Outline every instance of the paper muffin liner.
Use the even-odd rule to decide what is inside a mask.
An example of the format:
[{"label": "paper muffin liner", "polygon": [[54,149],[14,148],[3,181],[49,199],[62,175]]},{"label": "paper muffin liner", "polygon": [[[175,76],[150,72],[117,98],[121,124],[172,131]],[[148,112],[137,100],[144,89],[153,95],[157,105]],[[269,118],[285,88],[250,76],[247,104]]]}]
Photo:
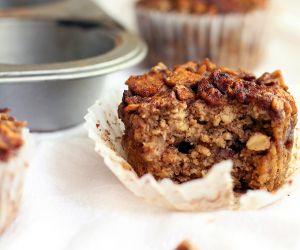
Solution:
[{"label": "paper muffin liner", "polygon": [[31,151],[31,142],[28,129],[22,129],[24,143],[16,155],[11,158],[8,162],[0,162],[0,235],[6,230],[8,226],[12,223],[16,216],[19,208],[22,195],[23,185],[26,172],[29,164],[29,160],[32,154]]},{"label": "paper muffin liner", "polygon": [[176,64],[180,64],[189,60],[200,60],[208,58],[218,65],[225,66],[231,68],[242,68],[253,69],[261,60],[263,56],[266,42],[269,35],[269,28],[268,24],[271,16],[272,9],[270,5],[267,9],[254,11],[244,14],[224,14],[210,15],[206,14],[202,15],[175,13],[177,12],[163,12],[136,6],[137,19],[140,33],[143,38],[149,45],[149,51],[148,62],[152,65],[162,62],[170,66]]},{"label": "paper muffin liner", "polygon": [[[225,161],[215,165],[204,178],[194,180],[181,184],[177,184],[168,179],[157,181],[151,174],[147,174],[139,178],[127,160],[121,145],[121,139],[124,128],[122,122],[118,119],[117,110],[118,105],[117,100],[121,100],[121,96],[113,96],[109,95],[91,107],[86,116],[86,128],[90,137],[96,144],[95,149],[104,160],[105,165],[109,168],[124,185],[137,196],[152,204],[173,210],[188,211],[211,211],[223,209],[240,210],[258,209],[264,207],[277,201],[291,192],[296,187],[300,187],[300,173],[296,169],[300,161],[297,151],[299,147],[300,143],[298,135],[300,131],[296,131],[294,151],[292,160],[290,164],[290,174],[293,173],[284,186],[276,192],[272,193],[260,190],[249,191],[245,194],[236,194],[233,190],[233,180],[231,176],[232,165],[232,161]],[[117,101],[114,104],[113,100]]]}]

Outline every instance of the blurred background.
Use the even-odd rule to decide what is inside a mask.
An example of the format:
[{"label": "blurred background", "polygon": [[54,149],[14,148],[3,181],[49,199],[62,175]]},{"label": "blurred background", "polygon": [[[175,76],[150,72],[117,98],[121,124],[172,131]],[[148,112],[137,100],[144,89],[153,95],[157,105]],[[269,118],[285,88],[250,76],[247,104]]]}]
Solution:
[{"label": "blurred background", "polygon": [[[147,10],[142,16],[139,8],[135,11],[135,0],[0,0],[0,17],[11,17],[13,12],[16,18],[10,23],[5,20],[0,23],[0,42],[5,45],[0,48],[1,69],[0,74],[0,107],[11,107],[15,116],[28,122],[32,131],[54,131],[71,127],[82,123],[88,107],[108,91],[116,90],[120,92],[126,87],[124,83],[130,75],[143,73],[160,61],[170,66],[190,60],[201,60],[208,56],[214,63],[234,69],[241,67],[253,71],[258,75],[280,69],[285,80],[296,100],[300,100],[299,60],[300,50],[300,0],[270,0],[272,8],[259,8],[255,11],[232,15],[221,13],[215,15],[189,14],[157,12],[153,15]],[[147,63],[140,63],[145,56],[146,50],[141,38],[145,39],[150,50],[151,61]],[[92,1],[100,6],[113,20],[107,18]],[[33,23],[29,22],[32,14],[40,21]],[[55,22],[43,23],[40,19],[55,19]],[[25,21],[17,21],[19,17],[26,17]],[[125,27],[126,31],[119,27],[118,23]],[[71,112],[75,104],[77,112]]]},{"label": "blurred background", "polygon": [[[109,0],[111,1],[103,0],[94,0],[99,4],[109,13],[117,20],[118,20],[131,30],[136,30],[136,25],[134,11],[134,3],[138,0]],[[286,24],[290,25],[294,27],[298,27],[300,30],[300,18],[299,14],[300,8],[300,1],[296,0],[284,0],[286,1],[278,0],[272,0],[278,10],[277,14],[280,19],[282,16],[286,19],[288,16],[290,20],[286,20],[285,19]],[[292,20],[295,21],[290,23],[291,19]],[[290,26],[286,28],[291,28]]]},{"label": "blurred background", "polygon": [[[274,13],[270,27],[271,32],[266,55],[255,71],[258,74],[268,71],[272,71],[277,69],[281,69],[286,81],[297,100],[300,100],[300,81],[299,77],[300,69],[299,57],[300,53],[300,0],[272,0],[274,11]],[[109,14],[130,30],[136,32],[137,28],[134,10],[134,6],[135,0],[96,0]]]},{"label": "blurred background", "polygon": [[[272,28],[272,37],[271,42],[268,47],[269,51],[268,58],[265,59],[264,64],[269,65],[269,71],[272,67],[285,69],[290,67],[296,70],[300,68],[299,63],[297,63],[300,52],[300,14],[299,16],[300,8],[300,0],[272,0],[276,15],[272,17],[273,21]],[[95,0],[98,4],[114,18],[124,25],[128,29],[137,33],[137,24],[134,9],[134,4],[137,0]],[[262,70],[266,67],[263,67],[257,71]]]}]

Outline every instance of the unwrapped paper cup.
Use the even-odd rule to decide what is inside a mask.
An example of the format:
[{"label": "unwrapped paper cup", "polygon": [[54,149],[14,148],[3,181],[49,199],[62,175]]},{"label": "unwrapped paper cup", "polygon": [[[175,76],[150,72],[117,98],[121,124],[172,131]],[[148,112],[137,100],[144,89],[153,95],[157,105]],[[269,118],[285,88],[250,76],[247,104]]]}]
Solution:
[{"label": "unwrapped paper cup", "polygon": [[134,170],[126,160],[126,155],[123,150],[121,144],[121,140],[124,129],[123,125],[118,118],[117,111],[118,105],[117,101],[121,99],[121,92],[118,96],[108,94],[101,100],[91,107],[86,117],[86,127],[90,137],[95,143],[96,152],[104,159],[105,164],[125,186],[137,196],[148,202],[168,209],[184,211],[211,211],[223,209],[238,210],[259,209],[275,202],[290,193],[295,187],[300,186],[300,174],[296,169],[300,160],[297,153],[299,146],[299,133],[297,129],[293,157],[290,166],[289,177],[285,185],[276,192],[272,193],[261,190],[251,190],[244,194],[238,194],[233,191],[233,180],[231,176],[232,165],[232,161],[225,161],[215,165],[204,178],[194,180],[181,184],[174,183],[169,178],[158,182],[150,173],[138,178]]}]

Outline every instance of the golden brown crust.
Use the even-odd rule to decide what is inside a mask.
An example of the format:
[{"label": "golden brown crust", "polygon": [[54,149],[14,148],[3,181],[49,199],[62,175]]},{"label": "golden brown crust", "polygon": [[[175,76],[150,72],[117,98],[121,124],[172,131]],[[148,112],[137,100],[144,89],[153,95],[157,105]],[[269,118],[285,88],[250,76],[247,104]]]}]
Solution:
[{"label": "golden brown crust", "polygon": [[289,93],[280,72],[266,73],[258,78],[252,74],[244,71],[233,71],[223,67],[217,67],[207,59],[201,63],[191,62],[169,69],[163,64],[156,65],[149,73],[139,77],[131,77],[128,91],[124,92],[123,101],[119,108],[119,116],[125,124],[125,134],[122,141],[129,162],[140,176],[150,172],[158,179],[170,178],[178,182],[183,182],[193,179],[203,177],[214,164],[224,160],[231,159],[234,163],[233,175],[236,189],[240,190],[251,189],[266,189],[270,191],[275,190],[284,183],[288,169],[288,164],[291,158],[294,130],[297,120],[297,110],[294,99]]},{"label": "golden brown crust", "polygon": [[22,130],[26,124],[25,122],[18,121],[9,115],[9,110],[7,109],[4,109],[0,110],[0,161],[6,161],[10,159],[23,144],[22,134]]},{"label": "golden brown crust", "polygon": [[172,11],[176,11],[184,13],[202,14],[206,13],[210,14],[223,13],[243,13],[251,11],[257,9],[261,9],[266,7],[268,0],[140,0],[137,5],[139,6],[166,12]]},{"label": "golden brown crust", "polygon": [[173,70],[168,69],[165,65],[160,64],[152,68],[150,72],[141,76],[131,76],[126,83],[129,88],[130,94],[126,92],[123,100],[125,104],[134,104],[143,102],[147,102],[147,98],[155,95],[159,95],[167,90],[173,89],[178,94],[185,95],[184,100],[191,99],[202,99],[208,104],[214,106],[220,106],[226,104],[230,100],[234,99],[243,104],[255,103],[263,108],[273,116],[278,116],[282,113],[283,105],[282,101],[291,109],[293,114],[297,114],[297,109],[294,100],[287,91],[288,88],[284,81],[280,71],[278,70],[272,73],[264,73],[261,77],[257,78],[251,73],[244,71],[235,71],[222,67],[217,67],[207,59],[201,63],[193,62],[192,61],[182,65],[175,66]]}]

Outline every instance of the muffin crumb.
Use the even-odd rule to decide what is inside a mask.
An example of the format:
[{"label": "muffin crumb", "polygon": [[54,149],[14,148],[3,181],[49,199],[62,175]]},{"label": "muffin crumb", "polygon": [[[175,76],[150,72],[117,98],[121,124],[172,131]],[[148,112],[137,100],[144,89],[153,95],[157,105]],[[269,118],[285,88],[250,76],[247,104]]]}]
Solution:
[{"label": "muffin crumb", "polygon": [[185,240],[183,241],[177,246],[175,250],[196,250],[198,249],[189,242],[190,241]]}]

